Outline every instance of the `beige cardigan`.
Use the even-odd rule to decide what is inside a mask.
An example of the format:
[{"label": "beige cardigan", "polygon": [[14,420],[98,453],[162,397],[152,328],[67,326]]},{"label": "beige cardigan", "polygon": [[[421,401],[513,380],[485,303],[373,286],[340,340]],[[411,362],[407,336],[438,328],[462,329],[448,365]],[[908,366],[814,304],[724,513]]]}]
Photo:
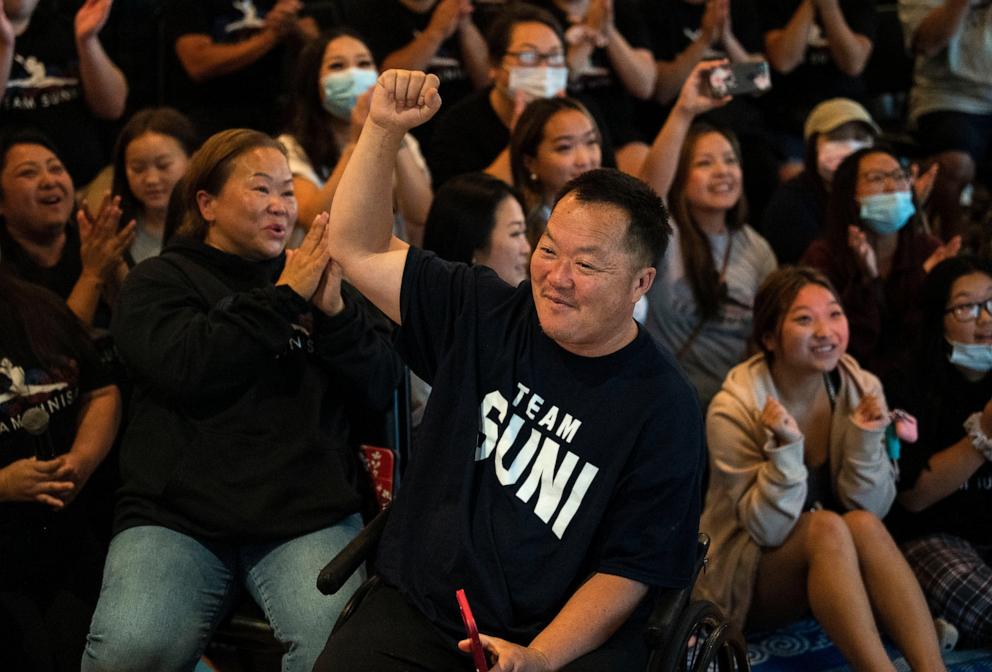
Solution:
[{"label": "beige cardigan", "polygon": [[[803,440],[779,447],[769,430],[759,420],[768,396],[779,397],[763,354],[756,355],[731,370],[710,406],[706,424],[710,466],[710,479],[700,529],[712,538],[708,568],[697,585],[697,596],[715,602],[735,625],[743,627],[751,602],[762,547],[777,547],[786,540],[802,512],[807,492],[807,470],[803,461]],[[828,456],[833,494],[846,509],[864,509],[883,517],[895,498],[895,470],[885,451],[884,432],[887,421],[870,428],[855,424],[850,417],[864,395],[875,394],[885,404],[879,379],[861,368],[852,357],[844,355],[838,365],[841,381],[831,425]]]}]

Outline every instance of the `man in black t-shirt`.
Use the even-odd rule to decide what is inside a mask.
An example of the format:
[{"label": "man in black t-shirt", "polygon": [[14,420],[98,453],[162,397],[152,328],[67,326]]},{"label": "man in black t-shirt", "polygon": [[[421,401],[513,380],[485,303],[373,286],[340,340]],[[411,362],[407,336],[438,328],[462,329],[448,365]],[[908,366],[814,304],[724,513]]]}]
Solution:
[{"label": "man in black t-shirt", "polygon": [[614,170],[591,170],[567,184],[531,262],[531,280],[513,289],[487,269],[445,262],[391,237],[388,186],[396,149],[406,131],[433,116],[441,106],[435,76],[393,69],[379,77],[366,125],[342,178],[330,221],[334,253],[350,280],[400,326],[399,347],[411,369],[433,385],[417,447],[380,544],[376,565],[383,582],[330,640],[315,669],[387,672],[406,669],[469,669],[468,649],[454,594],[464,588],[473,608],[485,648],[504,670],[639,670],[646,657],[640,631],[650,587],[684,587],[690,581],[698,523],[703,452],[701,415],[693,391],[670,354],[660,350],[632,318],[634,305],[651,286],[670,233],[663,204],[647,185]]}]

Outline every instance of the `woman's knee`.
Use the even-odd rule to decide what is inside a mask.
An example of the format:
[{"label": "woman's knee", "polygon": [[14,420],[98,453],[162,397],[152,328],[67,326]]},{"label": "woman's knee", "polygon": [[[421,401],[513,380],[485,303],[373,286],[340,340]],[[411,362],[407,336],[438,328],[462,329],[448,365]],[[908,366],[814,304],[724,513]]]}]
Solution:
[{"label": "woman's knee", "polygon": [[879,548],[882,544],[891,546],[893,550],[898,550],[889,532],[878,516],[873,513],[862,510],[855,510],[845,513],[842,517],[844,523],[850,531],[852,537],[857,545],[864,543],[870,544],[875,548]]},{"label": "woman's knee", "polygon": [[837,558],[854,555],[854,544],[850,529],[840,515],[831,511],[821,510],[804,514],[801,520],[804,525],[805,547],[810,561],[818,557]]}]

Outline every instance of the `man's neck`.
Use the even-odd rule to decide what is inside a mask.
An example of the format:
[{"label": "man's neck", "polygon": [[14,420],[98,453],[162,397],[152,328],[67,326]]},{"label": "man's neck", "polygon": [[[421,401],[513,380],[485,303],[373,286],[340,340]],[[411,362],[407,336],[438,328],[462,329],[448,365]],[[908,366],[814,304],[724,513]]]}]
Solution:
[{"label": "man's neck", "polygon": [[567,343],[555,340],[555,343],[565,350],[576,355],[589,358],[603,357],[619,351],[634,341],[637,336],[638,330],[637,325],[632,316],[624,328],[617,331],[616,335],[607,341],[590,344],[582,343]]}]

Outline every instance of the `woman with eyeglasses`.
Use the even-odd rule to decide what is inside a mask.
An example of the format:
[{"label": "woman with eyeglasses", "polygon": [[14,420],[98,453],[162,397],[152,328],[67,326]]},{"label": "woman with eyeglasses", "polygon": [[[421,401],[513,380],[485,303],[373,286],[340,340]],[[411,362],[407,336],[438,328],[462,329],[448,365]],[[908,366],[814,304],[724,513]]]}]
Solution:
[{"label": "woman with eyeglasses", "polygon": [[905,365],[894,370],[885,383],[893,404],[912,413],[918,420],[918,441],[901,447],[898,505],[887,520],[916,575],[934,615],[945,619],[958,629],[961,645],[992,646],[992,465],[992,338],[992,261],[964,255],[938,264],[928,275],[922,293],[922,319],[919,343]]},{"label": "woman with eyeglasses", "polygon": [[958,236],[944,245],[927,232],[914,200],[911,175],[890,151],[876,147],[862,149],[850,155],[837,167],[827,208],[824,238],[813,242],[801,261],[824,272],[838,290],[851,325],[850,353],[864,366],[877,373],[886,372],[904,351],[908,338],[919,323],[918,297],[927,272],[940,261],[956,254],[961,245]]}]

